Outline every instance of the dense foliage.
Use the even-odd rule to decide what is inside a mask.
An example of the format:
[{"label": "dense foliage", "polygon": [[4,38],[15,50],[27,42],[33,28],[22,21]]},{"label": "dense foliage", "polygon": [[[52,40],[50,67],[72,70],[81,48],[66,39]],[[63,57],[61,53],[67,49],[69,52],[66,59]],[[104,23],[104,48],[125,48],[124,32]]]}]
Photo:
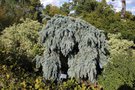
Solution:
[{"label": "dense foliage", "polygon": [[66,13],[60,10],[60,8],[56,6],[54,6],[50,4],[49,5],[48,4],[44,10],[43,9],[43,14],[46,15],[50,15],[48,16],[52,17],[56,14],[59,14],[66,15]]},{"label": "dense foliage", "polygon": [[4,29],[0,38],[1,43],[0,44],[1,45],[0,52],[1,57],[0,58],[0,63],[3,64],[12,65],[12,66],[15,70],[16,72],[18,68],[22,67],[27,70],[32,69],[32,67],[31,63],[30,63],[37,53],[39,54],[40,53],[42,49],[39,47],[41,47],[38,43],[38,31],[40,30],[41,26],[41,24],[36,21],[30,20],[31,19],[27,19],[20,24],[14,25],[10,27],[5,29],[5,31]]},{"label": "dense foliage", "polygon": [[123,88],[122,89],[120,89],[121,90],[123,90],[123,89],[124,88],[128,88],[126,89],[128,90],[129,87],[135,89],[135,67],[134,69],[135,65],[135,58],[133,58],[134,55],[132,50],[131,47],[135,44],[131,41],[126,40],[122,39],[121,40],[120,34],[116,35],[109,35],[109,39],[110,38],[108,42],[110,47],[109,46],[110,56],[110,61],[106,66],[104,69],[103,73],[102,74],[99,79],[100,84],[102,84],[105,90],[118,90],[120,90],[118,89],[118,88]]},{"label": "dense foliage", "polygon": [[34,74],[24,73],[26,74],[21,77],[16,77],[14,73],[12,72],[11,71],[11,67],[9,67],[5,65],[0,65],[0,89],[5,90],[16,90],[20,89],[29,90],[100,90],[102,87],[100,85],[96,85],[92,84],[93,85],[87,84],[87,85],[85,84],[86,82],[79,83],[76,81],[72,79],[67,81],[68,82],[63,82],[56,84],[52,82],[51,81],[46,83],[42,77],[33,73]]},{"label": "dense foliage", "polygon": [[40,10],[41,6],[42,7],[40,3],[40,0],[1,0],[0,3],[0,30],[1,32],[4,28],[9,26],[15,23],[19,23],[20,18],[30,18],[34,20],[37,20],[38,18],[39,22],[41,17],[39,15],[41,11]]},{"label": "dense foliage", "polygon": [[78,19],[60,15],[55,15],[55,16],[51,18],[52,19],[48,21],[46,27],[43,28],[41,32],[40,30],[40,37],[42,41],[42,43],[46,48],[42,56],[40,56],[36,58],[36,62],[37,68],[42,67],[43,75],[44,78],[48,80],[59,80],[60,78],[60,74],[67,74],[68,76],[68,78],[74,78],[79,80],[82,79],[86,79],[86,78],[90,81],[94,83],[96,81],[98,73],[99,73],[102,67],[99,65],[104,66],[108,61],[107,57],[108,55],[106,38],[103,32],[103,31],[100,30],[88,23],[83,20]]},{"label": "dense foliage", "polygon": [[[102,0],[102,2],[98,2],[95,0],[73,0],[74,4],[72,3],[64,3],[60,8],[56,6],[48,5],[44,10],[41,4],[40,5],[40,0],[0,0],[0,89],[8,90],[21,89],[53,90],[57,88],[59,90],[95,90],[99,90],[103,87],[106,90],[121,90],[125,89],[127,90],[131,90],[135,89],[135,43],[135,15],[132,15],[131,12],[126,12],[126,15],[124,19],[121,19],[120,12],[115,12],[112,6],[106,4],[106,0]],[[52,17],[56,14],[69,15],[70,11],[70,6],[73,5],[73,9],[76,11],[73,17],[80,18],[88,22],[96,27],[105,31],[106,35],[108,35],[108,39],[110,58],[109,57],[110,62],[104,67],[103,72],[99,76],[98,81],[100,85],[95,85],[91,84],[86,81],[79,82],[74,80],[69,80],[66,82],[58,83],[58,84],[51,82],[45,82],[41,76],[41,72],[36,70],[35,67],[34,62],[31,62],[36,54],[42,55],[43,47],[38,43],[39,39],[38,33],[42,26],[44,16]],[[44,22],[46,23],[47,18]],[[22,18],[25,20],[20,20]]]},{"label": "dense foliage", "polygon": [[109,63],[108,64],[105,68],[105,69],[102,75],[99,79],[99,82],[102,86],[103,84],[104,89],[107,90],[118,90],[123,87],[123,89],[121,89],[119,90],[124,90],[124,89],[129,90],[130,90],[129,87],[133,89],[134,88],[135,90],[135,67],[134,69],[135,65],[135,60],[134,60],[128,55],[123,54],[119,54],[111,58],[111,62]]},{"label": "dense foliage", "polygon": [[[131,40],[135,41],[135,16],[130,13],[132,12],[126,12],[126,15],[124,19],[121,19],[120,12],[116,12],[114,11],[112,6],[111,5],[107,5],[106,0],[102,0],[102,2],[98,2],[95,0],[72,0],[75,2],[73,3],[79,2],[75,5],[74,9],[76,12],[76,17],[80,17],[86,21],[90,23],[98,28],[103,30],[108,33],[119,33],[119,31],[122,35],[122,38]],[[71,4],[66,4],[61,7],[61,9],[66,12],[67,12],[67,11],[64,6],[67,6]]]}]

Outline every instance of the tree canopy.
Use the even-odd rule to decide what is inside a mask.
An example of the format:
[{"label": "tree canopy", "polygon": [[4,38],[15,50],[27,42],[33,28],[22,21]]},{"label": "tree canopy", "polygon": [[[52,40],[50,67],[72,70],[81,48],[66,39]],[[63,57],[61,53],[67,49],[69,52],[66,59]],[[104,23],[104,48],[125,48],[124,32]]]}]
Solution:
[{"label": "tree canopy", "polygon": [[0,3],[0,13],[1,11],[0,16],[0,27],[1,25],[0,30],[1,31],[6,27],[15,23],[19,23],[19,20],[22,18],[30,18],[34,20],[40,19],[39,18],[39,16],[38,15],[40,11],[36,8],[41,7],[40,0],[1,0]]}]

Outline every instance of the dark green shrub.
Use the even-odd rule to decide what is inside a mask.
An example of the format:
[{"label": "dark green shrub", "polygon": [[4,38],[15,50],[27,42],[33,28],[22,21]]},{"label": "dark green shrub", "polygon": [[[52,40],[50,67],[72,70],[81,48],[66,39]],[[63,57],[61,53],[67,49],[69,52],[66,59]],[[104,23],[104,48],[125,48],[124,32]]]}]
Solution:
[{"label": "dark green shrub", "polygon": [[113,62],[108,63],[108,64],[105,68],[104,72],[103,73],[101,77],[100,75],[99,81],[102,86],[103,84],[104,89],[107,90],[117,90],[120,86],[125,85],[127,85],[133,88],[135,88],[134,84],[135,80],[135,60],[131,60],[133,59],[129,56],[120,54],[112,58],[111,62],[112,61]]},{"label": "dark green shrub", "polygon": [[128,41],[120,38],[121,37],[120,33],[119,35],[110,35],[109,38],[110,38],[108,42],[110,46],[110,61],[104,68],[104,70],[101,76],[99,76],[99,83],[103,86],[105,90],[116,90],[122,86],[128,85],[127,86],[135,89],[135,67],[134,69],[135,65],[135,61],[133,57],[133,53],[131,47],[132,46],[134,45],[132,41]]}]

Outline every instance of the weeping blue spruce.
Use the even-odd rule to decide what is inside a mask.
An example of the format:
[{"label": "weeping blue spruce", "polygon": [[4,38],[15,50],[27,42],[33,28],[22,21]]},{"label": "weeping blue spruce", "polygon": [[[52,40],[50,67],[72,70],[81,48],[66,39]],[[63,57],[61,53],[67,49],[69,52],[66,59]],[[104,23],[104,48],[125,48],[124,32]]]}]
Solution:
[{"label": "weeping blue spruce", "polygon": [[40,33],[41,42],[45,48],[44,52],[42,56],[37,56],[36,59],[36,66],[38,69],[41,65],[42,66],[43,76],[46,80],[58,80],[61,73],[67,74],[68,76],[68,78],[74,78],[79,80],[82,79],[86,79],[92,82],[95,82],[98,74],[104,65],[108,62],[107,55],[107,45],[106,38],[103,32],[104,31],[99,30],[93,26],[86,22],[80,19],[77,19],[67,16],[56,15],[50,19],[47,23],[46,27],[44,27]]}]

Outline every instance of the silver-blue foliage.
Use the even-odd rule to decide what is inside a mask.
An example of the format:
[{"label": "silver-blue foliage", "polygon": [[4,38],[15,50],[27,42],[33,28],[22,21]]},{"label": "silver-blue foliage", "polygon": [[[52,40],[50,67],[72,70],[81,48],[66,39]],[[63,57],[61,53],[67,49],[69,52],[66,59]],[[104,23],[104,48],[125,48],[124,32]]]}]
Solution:
[{"label": "silver-blue foliage", "polygon": [[106,38],[104,34],[101,30],[99,30],[93,26],[86,22],[82,20],[73,18],[72,17],[57,15],[55,15],[55,16],[51,18],[52,19],[48,21],[46,26],[40,33],[41,41],[45,48],[46,48],[43,55],[37,58],[37,67],[42,66],[43,76],[46,79],[51,80],[55,80],[59,78],[59,74],[61,73],[65,73],[67,74],[69,78],[73,78],[80,79],[86,78],[92,82],[95,82],[96,80],[97,75],[100,69],[108,62],[107,55],[107,47]]}]

